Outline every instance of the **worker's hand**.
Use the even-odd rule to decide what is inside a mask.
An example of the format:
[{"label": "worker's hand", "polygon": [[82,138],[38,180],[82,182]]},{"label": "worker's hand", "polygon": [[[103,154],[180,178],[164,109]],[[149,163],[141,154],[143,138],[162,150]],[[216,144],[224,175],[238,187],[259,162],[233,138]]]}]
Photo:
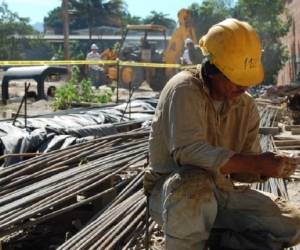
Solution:
[{"label": "worker's hand", "polygon": [[297,166],[300,162],[299,157],[295,157],[290,155],[279,154],[268,152],[259,155],[257,164],[259,165],[260,170],[260,174],[263,176],[279,178],[284,178],[288,177],[292,174],[293,174]]},{"label": "worker's hand", "polygon": [[222,174],[229,174],[234,175],[245,174],[249,174],[267,177],[284,178],[288,177],[293,174],[298,164],[300,164],[300,157],[295,157],[291,155],[273,153],[271,152],[268,152],[260,154],[254,155],[250,155],[236,154],[231,157],[226,164],[221,167],[220,170]]}]

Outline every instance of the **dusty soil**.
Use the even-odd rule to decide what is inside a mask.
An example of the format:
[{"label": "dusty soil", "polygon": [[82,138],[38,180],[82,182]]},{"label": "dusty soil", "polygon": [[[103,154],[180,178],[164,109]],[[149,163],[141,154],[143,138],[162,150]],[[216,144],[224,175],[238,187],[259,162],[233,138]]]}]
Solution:
[{"label": "dusty soil", "polygon": [[[9,82],[9,88],[8,90],[10,99],[8,101],[7,105],[3,105],[2,101],[1,99],[0,106],[0,119],[11,118],[12,114],[17,112],[18,108],[20,104],[25,91],[25,85],[24,87],[25,82],[30,83],[29,94],[37,93],[37,84],[34,80],[30,79],[26,79],[22,80],[14,80]],[[43,100],[36,101],[34,98],[29,97],[27,102],[28,114],[29,116],[43,113],[52,112],[52,102],[50,97],[49,101]],[[54,80],[48,79],[48,81],[45,81],[45,86],[44,91],[47,95],[47,91],[50,86],[55,86],[57,89],[65,83],[65,79]],[[1,88],[2,86],[2,80],[3,72],[0,71],[0,82]],[[24,104],[23,106],[20,113],[24,113]],[[0,96],[2,99],[2,88],[0,89]]]},{"label": "dusty soil", "polygon": [[[22,98],[24,94],[24,81],[29,82],[30,84],[29,92],[37,92],[37,85],[35,81],[31,80],[18,80],[16,81],[11,81],[9,85],[9,92],[10,98],[7,105],[3,105],[0,101],[0,120],[2,119],[11,118],[17,111],[20,105]],[[48,96],[48,100],[41,100],[37,101],[33,98],[28,98],[27,104],[27,112],[28,116],[49,113],[53,112],[53,98],[49,97]],[[133,93],[133,98],[138,97],[158,97],[158,92],[154,92],[145,81],[140,88]],[[59,81],[45,81],[45,95],[50,86],[54,86],[58,88],[64,84],[65,84],[65,80],[63,79]],[[118,99],[120,103],[127,101],[129,97],[129,92],[127,89],[119,88]],[[107,85],[108,86],[101,86],[98,90],[94,90],[99,92],[107,90],[112,90],[111,86]],[[117,99],[117,90],[115,89],[113,93],[112,99],[112,103],[116,103]],[[20,113],[23,114],[24,112],[24,104]],[[0,88],[0,96],[2,96],[1,87]],[[2,83],[1,76],[1,72],[0,75],[0,80]]]}]

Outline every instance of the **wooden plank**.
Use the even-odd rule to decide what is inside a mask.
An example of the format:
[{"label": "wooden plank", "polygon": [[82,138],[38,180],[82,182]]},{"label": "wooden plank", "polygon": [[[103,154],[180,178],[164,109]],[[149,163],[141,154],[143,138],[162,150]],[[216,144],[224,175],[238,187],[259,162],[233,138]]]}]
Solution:
[{"label": "wooden plank", "polygon": [[289,146],[300,145],[300,140],[274,140],[275,145],[279,147],[282,146]]},{"label": "wooden plank", "polygon": [[300,125],[286,125],[285,128],[286,131],[291,131],[293,129],[300,129]]},{"label": "wooden plank", "polygon": [[261,127],[259,128],[259,132],[260,134],[269,135],[275,135],[280,133],[281,132],[281,128],[277,127]]},{"label": "wooden plank", "polygon": [[291,134],[294,135],[300,135],[300,127],[298,128],[291,128]]},{"label": "wooden plank", "polygon": [[276,148],[279,150],[287,150],[300,149],[300,145],[296,145],[282,146],[277,146],[276,144]]}]

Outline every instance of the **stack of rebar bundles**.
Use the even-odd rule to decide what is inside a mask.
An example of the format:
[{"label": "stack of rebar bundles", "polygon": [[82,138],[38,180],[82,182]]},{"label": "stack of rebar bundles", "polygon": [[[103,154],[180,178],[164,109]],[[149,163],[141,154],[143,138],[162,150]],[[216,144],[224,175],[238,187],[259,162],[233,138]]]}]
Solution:
[{"label": "stack of rebar bundles", "polygon": [[[272,193],[277,196],[281,196],[286,199],[288,199],[288,195],[286,185],[283,179],[275,178],[269,178],[268,181],[259,183],[253,183],[252,188],[260,190],[267,192]],[[278,109],[274,107],[266,105],[267,106],[265,106],[259,110],[260,114],[260,127],[271,127],[275,125],[276,118],[278,114]],[[260,138],[260,142],[262,149],[263,152],[270,151],[268,152],[272,152],[274,151],[273,142],[273,137],[270,135],[261,135]]]},{"label": "stack of rebar bundles", "polygon": [[[57,150],[14,165],[0,171],[0,233],[3,249],[9,245],[10,249],[20,249],[20,243],[22,249],[50,249],[51,243],[53,248],[66,249],[128,249],[138,244],[145,231],[145,225],[146,201],[142,189],[143,168],[147,163],[149,129],[139,129],[132,131],[96,139],[61,150]],[[152,229],[155,223],[150,221]]]},{"label": "stack of rebar bundles", "polygon": [[[88,141],[65,148],[47,153],[0,170],[0,241],[3,250],[52,249],[67,250],[92,249],[143,249],[147,231],[151,233],[156,226],[154,222],[146,216],[146,200],[142,189],[143,169],[148,163],[148,146],[149,128],[140,128],[126,133],[120,133]],[[281,195],[286,196],[286,189],[282,180],[271,179],[266,183],[257,185],[254,187]],[[262,118],[262,126],[271,126],[277,111],[267,108],[260,111]],[[272,150],[272,136],[261,136],[263,150]]]}]

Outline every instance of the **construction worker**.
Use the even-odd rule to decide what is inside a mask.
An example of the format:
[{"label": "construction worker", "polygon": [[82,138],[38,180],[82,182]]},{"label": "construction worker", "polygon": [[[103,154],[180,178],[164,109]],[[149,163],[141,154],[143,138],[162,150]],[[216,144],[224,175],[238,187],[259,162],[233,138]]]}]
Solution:
[{"label": "construction worker", "polygon": [[[101,59],[104,60],[115,60],[117,59],[117,55],[116,50],[112,47],[110,47],[106,49],[100,54]],[[107,83],[111,82],[110,81],[110,79],[116,79],[116,67],[114,66],[104,65],[103,70],[104,68],[104,71],[107,76]]]},{"label": "construction worker", "polygon": [[268,249],[277,250],[300,243],[300,213],[298,209],[280,198],[242,186],[237,186],[236,182],[263,182],[270,177],[283,178],[289,176],[294,172],[298,159],[269,152],[262,153],[258,134],[260,118],[253,98],[245,92],[249,87],[259,84],[265,78],[261,59],[261,45],[258,35],[248,23],[233,19],[227,19],[210,28],[207,34],[199,40],[201,51],[209,58],[196,71],[182,71],[170,79],[162,91],[152,124],[150,139],[150,163],[145,172],[144,185],[146,193],[150,195],[149,200],[150,214],[157,223],[162,226],[165,236],[165,245],[167,250],[195,250],[206,249],[207,245],[212,249],[242,249],[263,250]]},{"label": "construction worker", "polygon": [[[98,64],[89,64],[87,68],[93,85],[94,86],[97,88],[101,85],[107,84],[108,83],[108,79],[104,71],[104,68],[99,66]],[[99,53],[98,52],[98,47],[96,44],[92,44],[91,47],[91,51],[87,54],[86,59],[87,60],[92,61],[96,61],[101,60],[101,57]]]},{"label": "construction worker", "polygon": [[193,65],[201,63],[202,60],[201,53],[198,49],[196,49],[194,44],[191,38],[186,38],[185,42],[185,46],[184,51],[182,56],[183,64]]},{"label": "construction worker", "polygon": [[113,49],[114,48],[110,47],[106,49],[100,54],[101,59],[104,60],[116,60],[117,56],[117,55]]}]

